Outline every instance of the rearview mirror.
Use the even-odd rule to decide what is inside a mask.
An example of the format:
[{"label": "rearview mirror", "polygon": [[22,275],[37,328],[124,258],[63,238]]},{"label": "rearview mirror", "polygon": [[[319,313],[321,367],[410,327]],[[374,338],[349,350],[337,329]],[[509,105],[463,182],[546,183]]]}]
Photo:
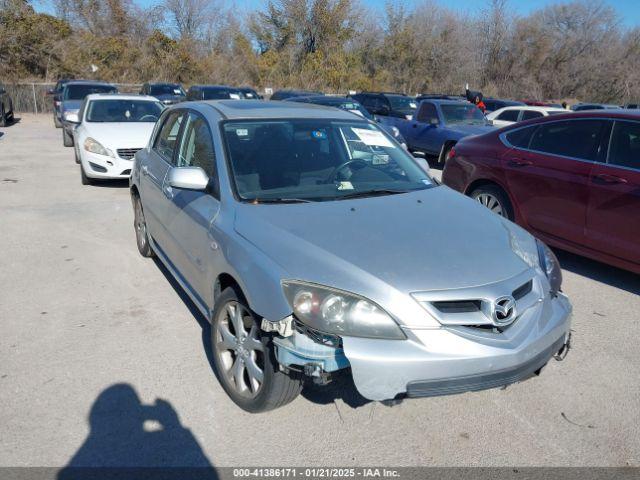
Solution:
[{"label": "rearview mirror", "polygon": [[170,186],[181,189],[185,189],[198,191],[202,191],[206,190],[209,182],[209,178],[202,168],[198,167],[174,167],[169,171],[168,182]]}]

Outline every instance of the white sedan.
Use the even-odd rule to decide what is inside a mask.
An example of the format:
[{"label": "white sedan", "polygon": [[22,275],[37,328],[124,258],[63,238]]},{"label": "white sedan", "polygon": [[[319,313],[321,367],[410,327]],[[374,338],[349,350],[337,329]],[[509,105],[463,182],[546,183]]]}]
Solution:
[{"label": "white sedan", "polygon": [[146,147],[156,122],[164,107],[156,98],[148,96],[109,94],[93,94],[86,97],[76,117],[70,120],[77,124],[73,132],[76,163],[80,164],[82,184],[91,184],[94,179],[129,179],[133,163],[134,154],[139,150]]},{"label": "white sedan", "polygon": [[514,123],[540,117],[564,113],[570,113],[570,111],[561,108],[553,107],[531,106],[511,106],[502,108],[488,114],[487,119],[492,121],[494,126],[501,127],[507,126]]}]

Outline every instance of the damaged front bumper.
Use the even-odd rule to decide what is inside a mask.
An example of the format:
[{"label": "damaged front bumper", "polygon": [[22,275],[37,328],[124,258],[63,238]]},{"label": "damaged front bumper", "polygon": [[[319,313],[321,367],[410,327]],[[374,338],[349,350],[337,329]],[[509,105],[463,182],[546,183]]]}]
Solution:
[{"label": "damaged front bumper", "polygon": [[350,366],[355,386],[360,394],[371,400],[382,401],[405,395],[415,397],[453,394],[498,387],[523,380],[538,372],[548,361],[569,343],[572,306],[562,293],[556,299],[547,299],[530,309],[505,331],[498,334],[468,327],[444,327],[432,329],[416,329],[404,328],[408,340],[385,340],[350,337],[322,339],[315,338],[307,332],[295,331],[287,338],[278,337],[274,340],[278,362],[287,367],[298,367],[309,375],[317,376]]}]

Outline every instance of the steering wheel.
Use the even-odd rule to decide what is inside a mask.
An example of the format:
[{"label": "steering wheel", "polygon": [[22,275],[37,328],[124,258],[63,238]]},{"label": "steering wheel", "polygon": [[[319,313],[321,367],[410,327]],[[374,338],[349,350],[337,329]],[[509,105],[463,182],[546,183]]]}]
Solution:
[{"label": "steering wheel", "polygon": [[338,173],[346,167],[353,164],[360,164],[364,167],[369,166],[368,162],[362,159],[351,159],[345,162],[344,162],[338,166],[331,172],[327,178],[326,183],[330,183],[335,181]]},{"label": "steering wheel", "polygon": [[150,114],[148,114],[141,117],[139,121],[157,121],[157,116]]}]

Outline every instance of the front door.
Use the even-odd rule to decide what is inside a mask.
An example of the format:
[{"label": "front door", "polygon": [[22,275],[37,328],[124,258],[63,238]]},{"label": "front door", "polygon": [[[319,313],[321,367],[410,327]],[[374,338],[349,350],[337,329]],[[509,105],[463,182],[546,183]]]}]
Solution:
[{"label": "front door", "polygon": [[586,226],[587,246],[599,251],[640,265],[640,122],[626,121],[615,121],[613,128],[607,163],[598,164],[593,168],[590,178],[590,193]]},{"label": "front door", "polygon": [[607,125],[605,121],[596,119],[549,122],[511,133],[506,137],[523,135],[510,143],[519,142],[520,148],[516,147],[506,152],[501,160],[510,190],[515,200],[524,223],[534,230],[575,243],[583,244],[585,223],[589,193],[589,177],[595,161],[603,152],[602,143]]}]

